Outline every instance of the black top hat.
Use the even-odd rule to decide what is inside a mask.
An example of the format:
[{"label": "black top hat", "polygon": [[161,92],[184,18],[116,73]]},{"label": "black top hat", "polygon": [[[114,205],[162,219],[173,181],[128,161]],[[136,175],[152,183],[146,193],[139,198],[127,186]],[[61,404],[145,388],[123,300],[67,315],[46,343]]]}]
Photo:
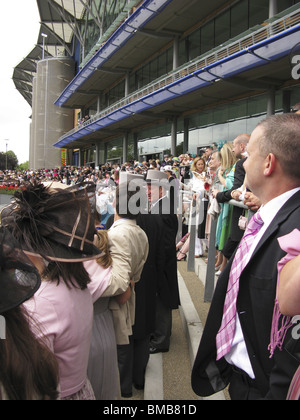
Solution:
[{"label": "black top hat", "polygon": [[95,185],[91,183],[84,183],[64,189],[54,189],[40,185],[29,185],[23,190],[17,191],[14,196],[14,201],[2,211],[1,221],[4,226],[8,227],[12,234],[21,244],[25,252],[30,255],[40,255],[48,261],[69,262],[80,262],[100,257],[101,253],[93,244],[95,231],[94,219],[91,208],[91,200],[95,199]]},{"label": "black top hat", "polygon": [[38,272],[12,236],[4,227],[0,227],[0,315],[20,305],[32,297],[39,288],[41,283],[41,279]]}]

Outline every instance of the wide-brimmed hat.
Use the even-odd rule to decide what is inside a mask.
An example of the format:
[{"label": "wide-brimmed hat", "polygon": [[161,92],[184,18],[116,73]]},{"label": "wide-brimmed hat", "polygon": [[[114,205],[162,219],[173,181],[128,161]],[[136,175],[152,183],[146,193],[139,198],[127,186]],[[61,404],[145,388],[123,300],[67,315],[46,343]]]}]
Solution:
[{"label": "wide-brimmed hat", "polygon": [[24,190],[15,192],[13,203],[2,211],[1,218],[2,224],[8,228],[16,239],[20,242],[25,252],[29,255],[40,255],[48,261],[67,262],[79,262],[101,257],[100,252],[93,244],[95,231],[95,227],[91,201],[95,199],[95,183],[85,183],[63,189],[47,187],[43,185],[27,185]]},{"label": "wide-brimmed hat", "polygon": [[0,315],[20,305],[31,298],[39,288],[41,284],[41,279],[39,274],[35,267],[21,249],[11,234],[4,227],[0,227]]},{"label": "wide-brimmed hat", "polygon": [[164,168],[164,172],[172,172],[170,173],[174,174],[174,171],[172,166],[170,165],[166,165]]}]

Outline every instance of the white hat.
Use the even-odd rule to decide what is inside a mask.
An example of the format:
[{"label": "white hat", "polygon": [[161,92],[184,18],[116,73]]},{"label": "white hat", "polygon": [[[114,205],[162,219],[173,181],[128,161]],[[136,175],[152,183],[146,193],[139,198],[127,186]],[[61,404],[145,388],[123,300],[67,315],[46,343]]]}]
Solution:
[{"label": "white hat", "polygon": [[171,165],[166,165],[164,168],[165,173],[166,171],[174,173],[174,171]]}]

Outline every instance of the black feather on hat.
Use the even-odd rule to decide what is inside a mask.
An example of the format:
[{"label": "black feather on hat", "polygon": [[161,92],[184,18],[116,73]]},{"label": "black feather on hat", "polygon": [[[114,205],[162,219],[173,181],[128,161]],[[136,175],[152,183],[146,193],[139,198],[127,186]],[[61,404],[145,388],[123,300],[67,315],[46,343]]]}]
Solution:
[{"label": "black feather on hat", "polygon": [[25,189],[16,192],[12,203],[2,211],[1,218],[2,225],[6,226],[21,244],[25,252],[32,255],[40,255],[48,261],[69,262],[80,262],[100,257],[101,253],[93,244],[95,231],[94,220],[92,213],[90,200],[95,199],[95,185],[91,183],[86,183],[63,189],[55,189],[41,185],[27,185]]}]

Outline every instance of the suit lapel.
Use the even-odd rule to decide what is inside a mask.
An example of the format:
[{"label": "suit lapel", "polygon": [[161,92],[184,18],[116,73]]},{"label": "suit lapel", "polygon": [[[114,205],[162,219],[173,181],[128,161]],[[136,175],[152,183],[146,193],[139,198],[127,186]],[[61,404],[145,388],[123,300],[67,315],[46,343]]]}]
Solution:
[{"label": "suit lapel", "polygon": [[277,231],[279,226],[288,219],[291,213],[297,209],[300,205],[300,190],[288,200],[285,204],[280,210],[264,234],[253,254],[250,261],[253,259],[263,246],[268,239]]}]

